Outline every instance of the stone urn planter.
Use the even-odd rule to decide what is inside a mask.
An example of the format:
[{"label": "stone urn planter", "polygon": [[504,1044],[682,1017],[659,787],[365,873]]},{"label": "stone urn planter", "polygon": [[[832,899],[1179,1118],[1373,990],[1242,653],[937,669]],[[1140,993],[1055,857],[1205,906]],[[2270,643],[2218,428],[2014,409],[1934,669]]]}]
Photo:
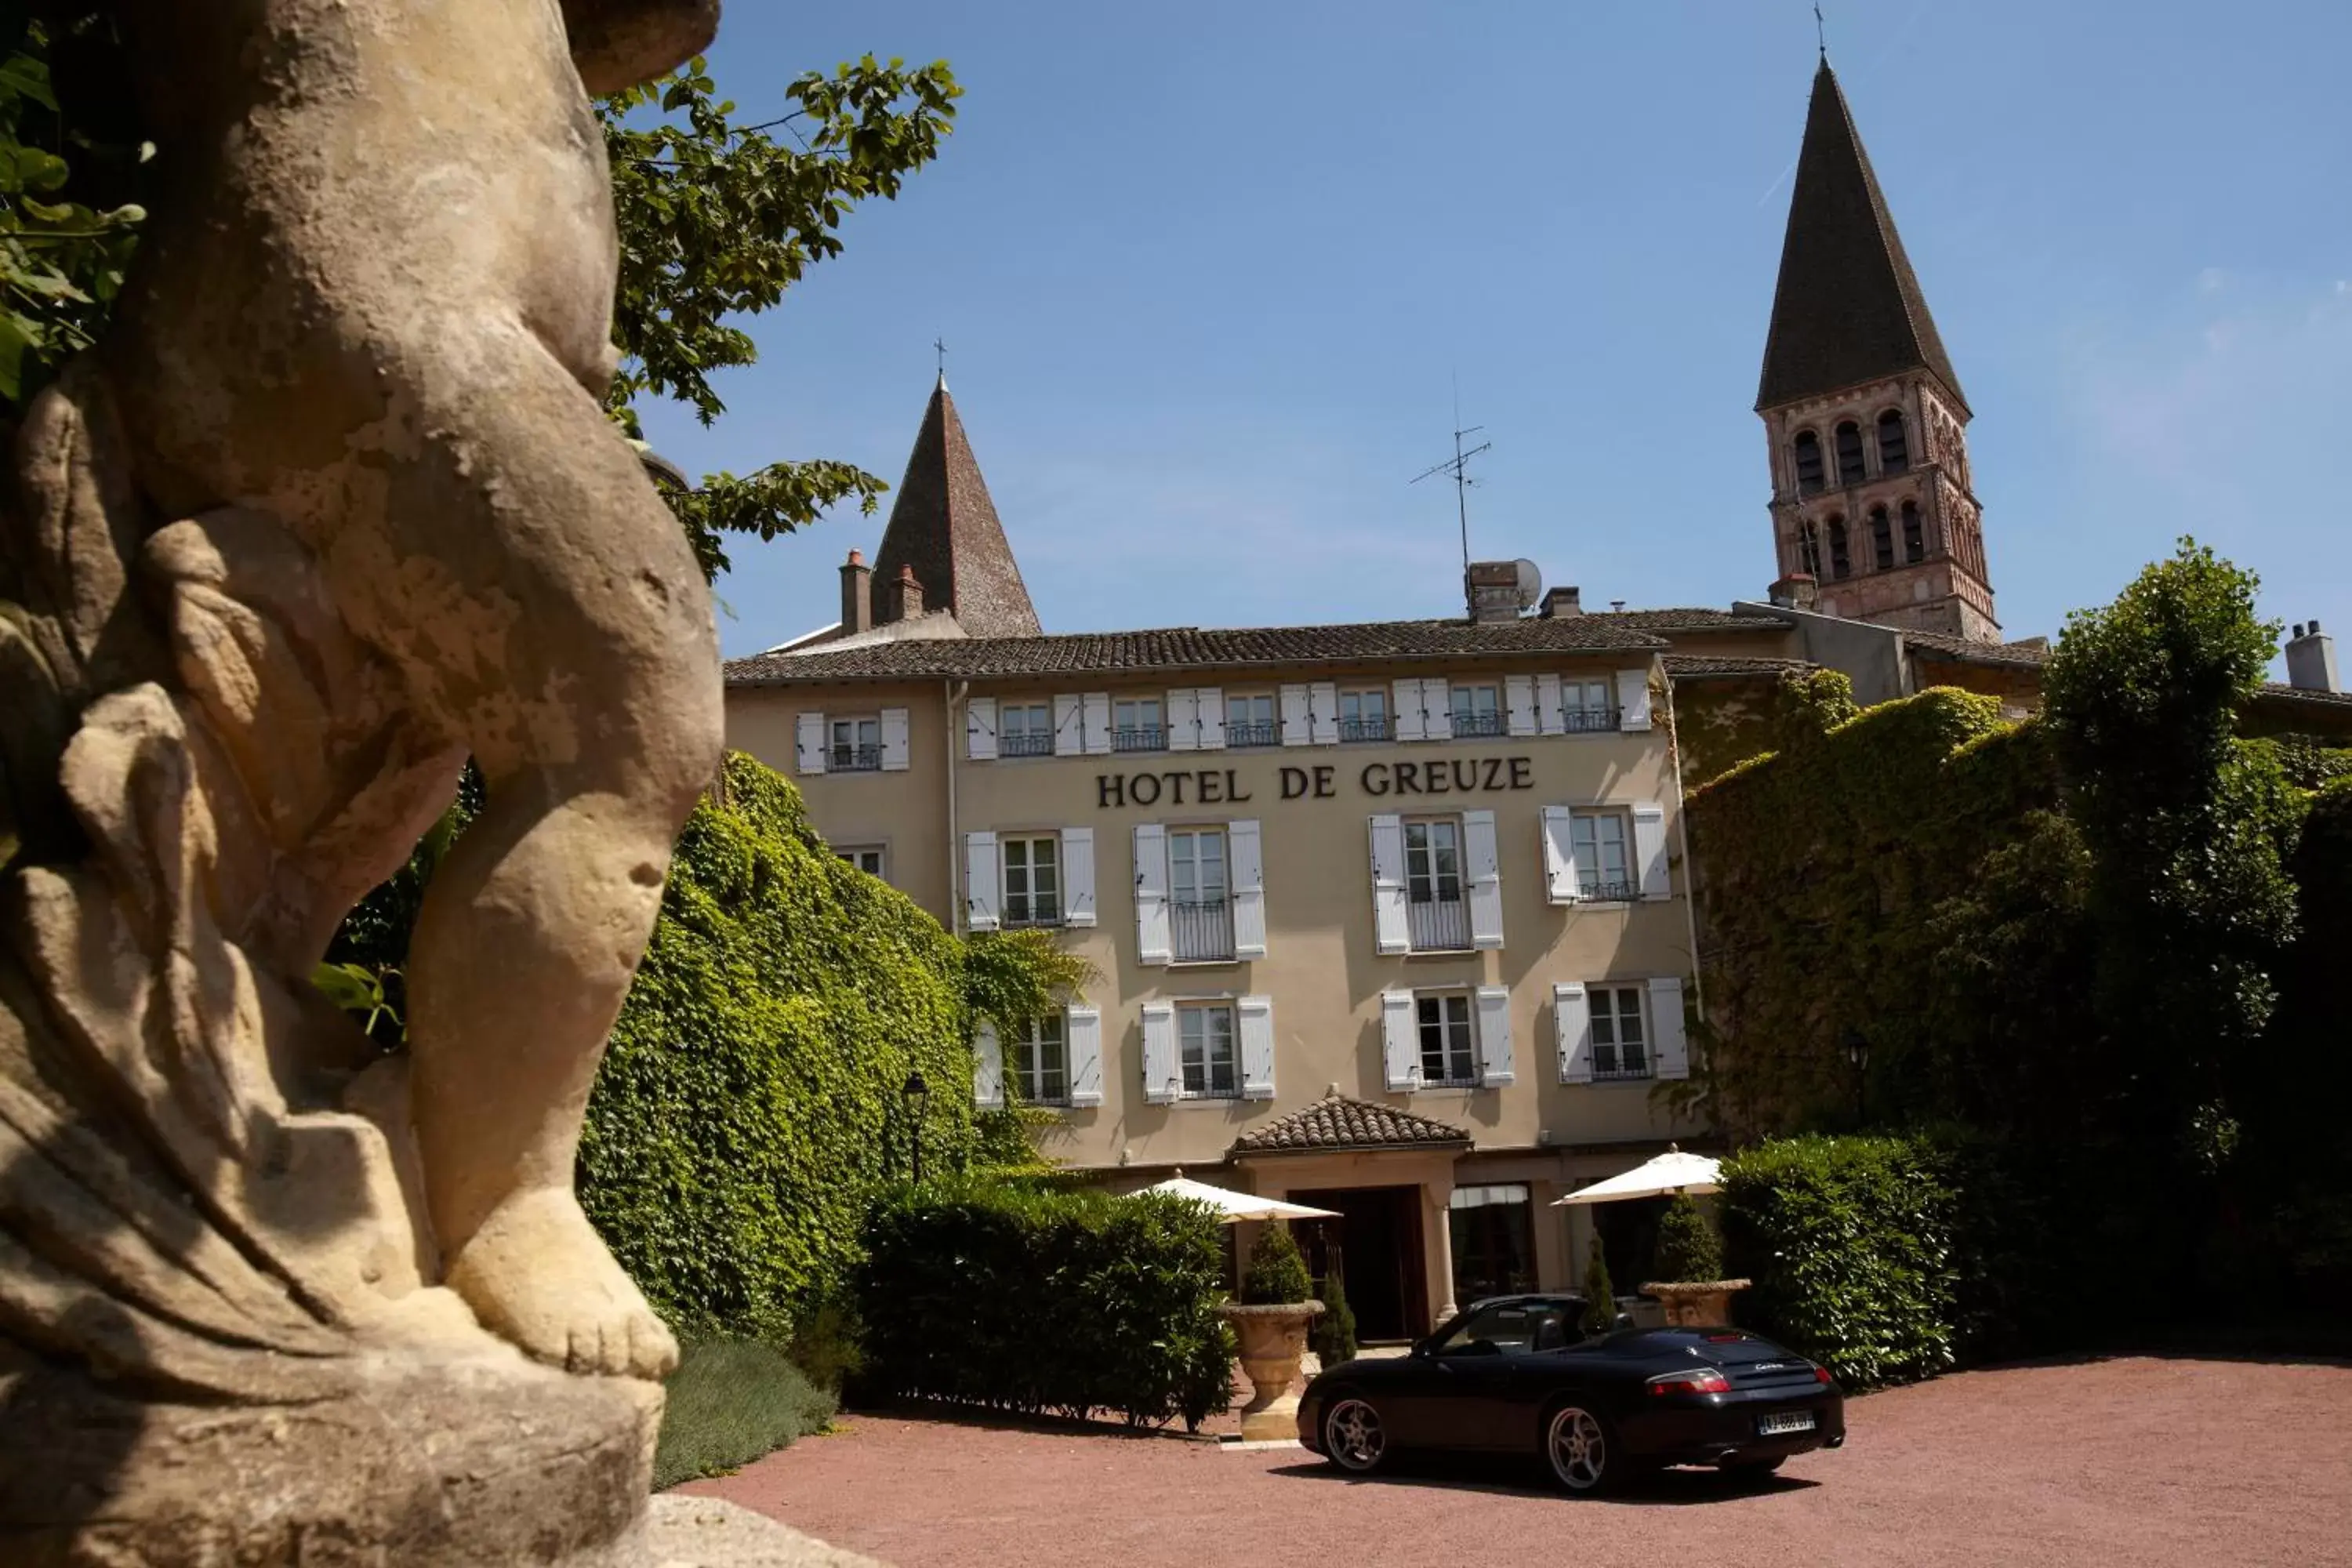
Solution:
[{"label": "stone urn planter", "polygon": [[1732,1294],[1749,1288],[1752,1282],[1744,1279],[1696,1282],[1643,1283],[1641,1292],[1661,1302],[1668,1326],[1699,1328],[1729,1326],[1729,1303]]},{"label": "stone urn planter", "polygon": [[1244,1441],[1276,1441],[1296,1439],[1298,1399],[1293,1391],[1306,1351],[1308,1326],[1324,1310],[1320,1300],[1262,1305],[1226,1303],[1218,1310],[1233,1326],[1239,1342],[1239,1360],[1255,1392],[1241,1412],[1241,1434]]}]

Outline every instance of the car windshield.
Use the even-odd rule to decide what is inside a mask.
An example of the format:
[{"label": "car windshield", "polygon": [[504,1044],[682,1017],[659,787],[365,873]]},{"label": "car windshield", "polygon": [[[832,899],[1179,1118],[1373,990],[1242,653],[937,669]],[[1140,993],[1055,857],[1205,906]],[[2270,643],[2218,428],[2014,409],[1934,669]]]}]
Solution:
[{"label": "car windshield", "polygon": [[1560,1349],[1576,1342],[1581,1336],[1567,1307],[1554,1302],[1495,1303],[1476,1310],[1448,1332],[1436,1347],[1438,1355],[1517,1353]]}]

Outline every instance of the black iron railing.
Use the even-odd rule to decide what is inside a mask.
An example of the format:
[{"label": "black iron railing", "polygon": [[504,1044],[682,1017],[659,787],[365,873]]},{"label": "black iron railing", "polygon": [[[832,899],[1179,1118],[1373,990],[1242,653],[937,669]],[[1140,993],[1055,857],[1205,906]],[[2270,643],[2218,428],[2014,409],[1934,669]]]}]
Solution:
[{"label": "black iron railing", "polygon": [[1339,722],[1339,739],[1344,742],[1385,742],[1393,739],[1393,728],[1390,720],[1384,717],[1353,719],[1342,718]]},{"label": "black iron railing", "polygon": [[1118,727],[1113,732],[1113,750],[1120,752],[1166,750],[1166,731],[1159,726]]},{"label": "black iron railing", "polygon": [[830,749],[827,764],[828,771],[840,772],[878,771],[882,762],[882,748],[877,745],[836,746]]},{"label": "black iron railing", "polygon": [[999,747],[1000,754],[1006,757],[1028,757],[1052,754],[1055,749],[1054,737],[1050,732],[1020,732],[1001,735]]},{"label": "black iron railing", "polygon": [[1457,711],[1453,716],[1452,725],[1453,734],[1458,738],[1498,737],[1508,733],[1507,716],[1500,712],[1476,713]]},{"label": "black iron railing", "polygon": [[1278,725],[1269,722],[1229,722],[1226,729],[1227,746],[1233,748],[1272,747],[1279,743]]}]

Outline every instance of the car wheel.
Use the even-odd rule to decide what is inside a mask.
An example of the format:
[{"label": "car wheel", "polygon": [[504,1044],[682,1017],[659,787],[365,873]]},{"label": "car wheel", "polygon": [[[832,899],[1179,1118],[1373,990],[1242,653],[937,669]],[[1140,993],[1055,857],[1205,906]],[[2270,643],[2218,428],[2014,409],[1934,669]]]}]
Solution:
[{"label": "car wheel", "polygon": [[1543,1455],[1551,1475],[1559,1486],[1573,1493],[1588,1495],[1609,1490],[1633,1466],[1620,1452],[1616,1434],[1605,1419],[1589,1408],[1571,1403],[1553,1410],[1544,1426]]},{"label": "car wheel", "polygon": [[1361,1397],[1343,1396],[1326,1412],[1323,1431],[1327,1458],[1345,1470],[1360,1474],[1374,1471],[1386,1457],[1388,1442],[1385,1427],[1376,1408]]}]

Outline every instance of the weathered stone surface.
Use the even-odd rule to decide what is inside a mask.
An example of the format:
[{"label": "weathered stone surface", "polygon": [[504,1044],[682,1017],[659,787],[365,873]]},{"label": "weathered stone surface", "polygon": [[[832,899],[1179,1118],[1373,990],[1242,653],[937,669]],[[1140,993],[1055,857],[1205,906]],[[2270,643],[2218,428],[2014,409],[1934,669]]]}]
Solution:
[{"label": "weathered stone surface", "polygon": [[647,1533],[650,1556],[658,1568],[885,1568],[876,1560],[832,1547],[739,1505],[719,1500],[672,1494],[654,1499]]}]

